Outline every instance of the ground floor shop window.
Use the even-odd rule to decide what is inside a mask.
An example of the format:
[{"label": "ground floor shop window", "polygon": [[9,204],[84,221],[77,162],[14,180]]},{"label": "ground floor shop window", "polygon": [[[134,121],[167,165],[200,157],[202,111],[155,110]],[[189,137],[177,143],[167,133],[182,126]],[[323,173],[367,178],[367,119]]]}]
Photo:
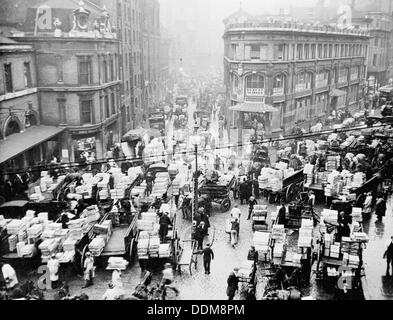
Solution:
[{"label": "ground floor shop window", "polygon": [[95,137],[90,137],[82,138],[75,136],[77,137],[73,137],[73,141],[74,157],[76,162],[88,160],[89,156],[91,158],[95,158],[96,150],[96,141]]}]

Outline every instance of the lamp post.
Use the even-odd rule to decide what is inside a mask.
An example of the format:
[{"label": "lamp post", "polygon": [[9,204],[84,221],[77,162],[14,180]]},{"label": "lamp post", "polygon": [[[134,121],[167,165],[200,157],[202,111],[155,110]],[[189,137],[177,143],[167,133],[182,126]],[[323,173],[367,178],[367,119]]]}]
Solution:
[{"label": "lamp post", "polygon": [[197,125],[195,128],[194,135],[190,136],[190,141],[194,146],[195,161],[194,182],[194,201],[192,213],[192,222],[194,219],[195,213],[197,212],[198,208],[198,146],[200,142],[201,138],[197,133],[197,127],[198,129]]}]

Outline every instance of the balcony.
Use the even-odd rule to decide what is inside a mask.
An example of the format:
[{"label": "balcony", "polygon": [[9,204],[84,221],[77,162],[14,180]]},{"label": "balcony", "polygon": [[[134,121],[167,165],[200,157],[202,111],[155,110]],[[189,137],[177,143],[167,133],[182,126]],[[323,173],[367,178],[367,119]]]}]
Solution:
[{"label": "balcony", "polygon": [[296,84],[295,88],[295,92],[300,92],[305,91],[311,88],[311,83],[298,83],[300,84]]},{"label": "balcony", "polygon": [[246,88],[246,95],[249,96],[260,97],[265,96],[265,92],[264,88]]},{"label": "balcony", "polygon": [[284,95],[284,88],[282,87],[276,87],[278,88],[273,88],[273,95],[275,96]]}]

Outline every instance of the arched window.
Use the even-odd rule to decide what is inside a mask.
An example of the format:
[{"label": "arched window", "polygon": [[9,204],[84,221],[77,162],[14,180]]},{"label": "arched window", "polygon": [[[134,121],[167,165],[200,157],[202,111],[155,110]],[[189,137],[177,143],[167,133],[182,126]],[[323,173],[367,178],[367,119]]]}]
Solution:
[{"label": "arched window", "polygon": [[320,72],[316,74],[316,78],[315,85],[316,88],[320,88],[328,86],[329,76],[329,72],[325,70],[324,71],[320,71]]},{"label": "arched window", "polygon": [[295,91],[298,92],[304,91],[312,88],[312,82],[313,74],[310,72],[301,72],[296,75],[296,82]]},{"label": "arched window", "polygon": [[256,74],[252,74],[246,78],[246,94],[249,95],[264,95],[265,80],[263,76]]},{"label": "arched window", "polygon": [[17,121],[13,120],[11,120],[8,124],[5,131],[5,137],[9,136],[13,134],[18,133],[22,130],[21,129]]},{"label": "arched window", "polygon": [[285,85],[286,77],[284,74],[280,74],[273,77],[273,94],[276,95],[283,95],[285,92]]}]

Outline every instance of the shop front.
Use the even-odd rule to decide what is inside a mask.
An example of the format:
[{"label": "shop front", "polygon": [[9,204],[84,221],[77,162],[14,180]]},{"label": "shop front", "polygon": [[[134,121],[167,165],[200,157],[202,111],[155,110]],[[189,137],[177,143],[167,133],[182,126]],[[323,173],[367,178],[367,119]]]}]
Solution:
[{"label": "shop front", "polygon": [[0,142],[0,171],[5,172],[14,172],[26,170],[29,168],[33,168],[36,166],[47,164],[55,157],[59,160],[61,145],[60,135],[64,129],[52,126],[43,126],[33,126],[22,132],[10,135],[5,139]]},{"label": "shop front", "polygon": [[244,134],[243,130],[248,130],[253,129],[255,136],[263,139],[265,136],[269,136],[272,132],[272,124],[272,120],[274,117],[274,115],[278,110],[275,108],[262,102],[245,102],[240,104],[233,106],[229,108],[230,111],[238,113],[238,144],[241,145],[244,143],[243,138]]}]

